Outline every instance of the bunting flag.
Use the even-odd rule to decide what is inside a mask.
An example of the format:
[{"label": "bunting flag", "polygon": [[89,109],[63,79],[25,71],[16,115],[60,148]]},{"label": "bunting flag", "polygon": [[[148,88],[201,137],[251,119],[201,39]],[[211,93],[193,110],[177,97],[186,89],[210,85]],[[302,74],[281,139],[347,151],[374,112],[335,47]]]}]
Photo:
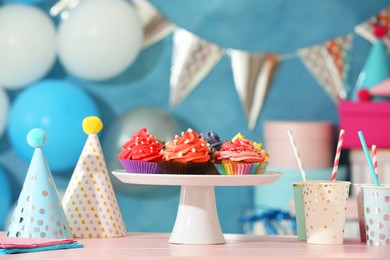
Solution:
[{"label": "bunting flag", "polygon": [[[251,131],[255,128],[269,89],[272,84],[273,76],[281,60],[288,56],[293,57],[299,57],[307,69],[336,104],[340,99],[344,99],[351,94],[350,73],[352,54],[352,33],[341,37],[330,40],[324,43],[304,48],[292,53],[284,55],[257,53],[235,50],[229,50],[235,86],[246,115],[248,122],[248,127]],[[200,38],[192,33],[178,27],[161,15],[159,11],[147,0],[133,0],[132,3],[142,21],[144,32],[144,39],[143,48],[147,48],[173,33],[173,53],[170,80],[170,93],[169,104],[172,109],[176,108],[201,82],[223,57],[226,51],[223,47]],[[355,27],[355,32],[375,44],[376,38],[373,32],[374,25],[380,24],[390,32],[390,6]],[[65,18],[68,14],[69,10],[76,7],[80,0],[59,0],[50,10],[51,15],[61,14]],[[390,36],[388,32],[382,42],[390,51]],[[367,73],[363,72],[359,77],[360,79]]]},{"label": "bunting flag", "polygon": [[279,63],[278,56],[273,54],[262,54],[250,53],[238,50],[230,50],[229,52],[231,59],[232,68],[234,81],[237,92],[247,117],[249,130],[253,130],[256,126],[257,121],[260,114],[267,94],[271,84],[274,73]]},{"label": "bunting flag", "polygon": [[[360,24],[355,27],[355,32],[372,43],[373,44],[375,43],[377,39],[373,33],[374,26],[378,24],[386,28],[389,33],[390,29],[390,6],[386,8],[380,11],[380,12],[364,22]],[[386,37],[383,38],[383,41],[388,49],[390,50],[390,34],[388,33]]]},{"label": "bunting flag", "polygon": [[203,80],[214,66],[220,61],[226,51],[217,45],[206,41],[183,29],[175,31],[173,38],[173,54],[170,83],[170,107],[175,108],[183,99],[187,97],[192,90]]},{"label": "bunting flag", "polygon": [[329,95],[336,104],[337,104],[340,99],[345,99],[350,89],[349,78],[349,74],[351,61],[352,43],[352,35],[347,35],[342,37],[336,38],[319,45],[315,45],[298,51],[298,55],[301,60],[308,70]]},{"label": "bunting flag", "polygon": [[144,33],[144,37],[143,48],[147,48],[151,46],[164,38],[173,32],[176,26],[161,15],[155,7],[145,0],[133,0],[132,4],[133,3],[136,10],[141,19],[143,25]]}]

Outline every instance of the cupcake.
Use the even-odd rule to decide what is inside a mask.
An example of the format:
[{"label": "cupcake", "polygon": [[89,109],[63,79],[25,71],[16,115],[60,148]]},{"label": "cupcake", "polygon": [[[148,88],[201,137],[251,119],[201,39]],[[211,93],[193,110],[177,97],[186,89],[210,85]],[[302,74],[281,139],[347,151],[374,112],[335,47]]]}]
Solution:
[{"label": "cupcake", "polygon": [[221,175],[234,175],[263,174],[268,164],[268,160],[269,156],[263,148],[261,143],[257,143],[249,140],[240,134],[237,134],[231,141],[227,141],[222,145],[221,149],[214,154],[214,162],[216,167]]},{"label": "cupcake", "polygon": [[158,164],[164,174],[212,174],[214,168],[209,152],[209,145],[206,140],[201,139],[197,133],[191,129],[189,129],[185,132],[183,132],[181,136],[177,136],[172,140],[166,143],[163,152],[163,161],[159,162]]},{"label": "cupcake", "polygon": [[143,128],[137,132],[128,140],[125,143],[122,147],[122,151],[119,155],[118,158],[121,163],[126,171],[130,173],[151,173],[156,174],[161,173],[160,167],[158,166],[158,162],[160,162],[163,157],[162,152],[164,144],[149,133],[146,128]]},{"label": "cupcake", "polygon": [[206,134],[202,133],[199,134],[200,137],[209,143],[211,152],[212,151],[216,151],[220,150],[221,147],[223,143],[220,138],[218,134],[216,132],[212,131],[208,131]]}]

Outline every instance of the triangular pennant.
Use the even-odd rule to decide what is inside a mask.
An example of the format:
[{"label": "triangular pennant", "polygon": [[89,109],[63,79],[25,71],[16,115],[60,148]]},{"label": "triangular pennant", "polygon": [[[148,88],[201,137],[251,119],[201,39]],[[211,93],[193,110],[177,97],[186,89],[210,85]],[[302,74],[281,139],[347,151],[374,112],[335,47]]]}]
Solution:
[{"label": "triangular pennant", "polygon": [[173,32],[176,26],[161,15],[157,9],[146,0],[135,0],[131,3],[133,3],[137,12],[141,19],[143,26],[144,31],[144,35],[143,48],[147,48],[161,40]]},{"label": "triangular pennant", "polygon": [[349,90],[349,74],[351,61],[352,41],[352,35],[347,35],[336,39],[333,39],[323,44],[313,46],[299,50],[298,55],[308,70],[329,95],[335,103],[338,103],[339,99],[345,99]]},{"label": "triangular pennant", "polygon": [[230,50],[229,52],[231,59],[234,81],[237,93],[244,108],[248,121],[248,128],[252,131],[255,127],[263,105],[267,93],[271,85],[273,75],[277,67],[279,61],[277,56],[273,54],[263,54],[251,53],[238,50]]},{"label": "triangular pennant", "polygon": [[171,108],[174,108],[187,97],[192,90],[202,81],[216,64],[220,61],[224,54],[224,49],[215,44],[206,41],[185,30],[181,29],[175,31],[173,41],[174,39],[173,59],[170,82],[170,104]]},{"label": "triangular pennant", "polygon": [[[328,51],[332,58],[337,70],[338,76],[342,79],[344,88],[344,92],[350,91],[350,74],[352,59],[352,39],[353,39],[352,35],[347,35],[347,36],[334,39],[329,41],[325,43],[327,47]],[[344,98],[346,93],[342,94]]]},{"label": "triangular pennant", "polygon": [[61,18],[65,19],[68,18],[70,10],[74,8],[79,4],[81,0],[59,0],[51,7],[49,12],[51,16],[54,16],[61,15]]},{"label": "triangular pennant", "polygon": [[[355,32],[367,40],[374,44],[377,40],[377,38],[374,34],[373,32],[376,25],[380,25],[384,27],[387,31],[388,32],[390,32],[390,6],[389,6],[367,20],[360,24],[355,27]],[[388,33],[387,34],[383,39],[383,41],[387,48],[390,50],[390,34]]]},{"label": "triangular pennant", "polygon": [[62,203],[64,210],[69,222],[70,228],[74,237],[81,238],[104,238],[125,236],[126,231],[109,175],[107,170],[105,161],[97,134],[101,129],[102,125],[100,119],[93,117],[87,117],[83,123],[83,129],[88,135],[86,142],[63,198]]}]

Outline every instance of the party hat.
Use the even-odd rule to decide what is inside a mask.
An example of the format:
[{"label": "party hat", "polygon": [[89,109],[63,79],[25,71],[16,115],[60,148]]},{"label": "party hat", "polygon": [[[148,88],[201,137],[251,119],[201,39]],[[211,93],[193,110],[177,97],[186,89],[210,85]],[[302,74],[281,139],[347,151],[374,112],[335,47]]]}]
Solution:
[{"label": "party hat", "polygon": [[105,161],[97,134],[103,127],[101,120],[96,117],[88,117],[83,120],[83,130],[88,136],[84,147],[63,198],[62,203],[66,215],[69,221],[71,231],[76,238],[105,238],[125,236],[126,230],[118,205],[111,181],[107,170]]},{"label": "party hat", "polygon": [[358,100],[358,93],[361,88],[369,89],[390,77],[390,67],[388,62],[388,58],[386,46],[384,44],[382,39],[384,35],[379,26],[376,29],[376,34],[377,39],[370,51],[367,59],[362,71],[360,72],[352,98],[355,100]]},{"label": "party hat", "polygon": [[71,238],[72,236],[66,217],[59,198],[57,190],[46,159],[42,149],[46,142],[46,134],[44,130],[37,128],[30,130],[27,136],[27,143],[35,149],[18,201],[9,225],[7,236],[13,237],[34,238]]},{"label": "party hat", "polygon": [[386,79],[388,80],[383,81],[380,83],[372,87],[371,88],[369,91],[372,96],[379,96],[386,97],[390,97],[390,79]]}]

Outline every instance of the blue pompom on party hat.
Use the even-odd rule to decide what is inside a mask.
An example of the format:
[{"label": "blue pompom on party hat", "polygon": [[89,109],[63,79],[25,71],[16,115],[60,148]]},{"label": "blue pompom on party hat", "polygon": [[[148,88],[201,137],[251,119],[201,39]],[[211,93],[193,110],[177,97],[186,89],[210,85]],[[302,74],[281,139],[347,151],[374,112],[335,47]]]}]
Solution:
[{"label": "blue pompom on party hat", "polygon": [[374,28],[374,34],[377,39],[370,51],[367,59],[362,71],[360,72],[354,91],[352,98],[354,100],[358,100],[358,92],[362,89],[369,89],[374,86],[382,82],[390,77],[390,68],[388,60],[387,49],[382,39],[387,33],[386,29],[379,25]]},{"label": "blue pompom on party hat", "polygon": [[21,192],[8,229],[7,236],[13,237],[34,238],[71,238],[72,236],[66,217],[63,210],[53,178],[46,159],[42,149],[46,142],[47,138],[45,131],[36,127],[30,131],[27,136],[27,143],[35,149]]}]

